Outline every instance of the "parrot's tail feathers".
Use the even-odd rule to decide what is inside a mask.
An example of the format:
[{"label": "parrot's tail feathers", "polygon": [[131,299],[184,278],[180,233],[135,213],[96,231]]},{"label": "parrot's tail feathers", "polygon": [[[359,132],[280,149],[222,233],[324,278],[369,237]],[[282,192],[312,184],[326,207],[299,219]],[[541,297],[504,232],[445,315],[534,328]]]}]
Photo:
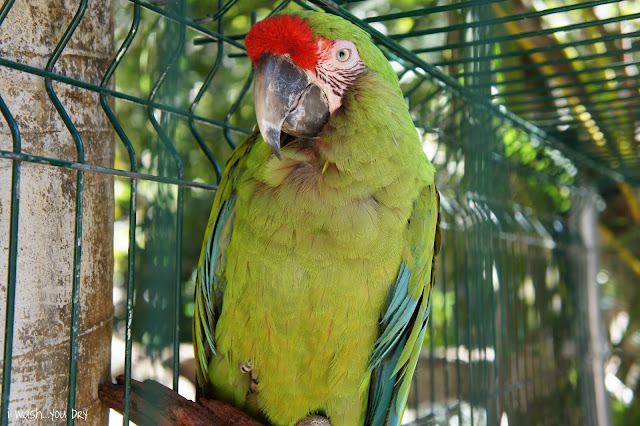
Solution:
[{"label": "parrot's tail feathers", "polygon": [[399,402],[397,396],[399,388],[397,385],[397,373],[393,372],[402,351],[406,337],[404,337],[398,346],[397,345],[390,359],[378,365],[374,370],[372,375],[369,399],[367,420],[366,424],[374,426],[393,425],[400,425],[401,416],[396,415],[397,411],[395,405]]}]

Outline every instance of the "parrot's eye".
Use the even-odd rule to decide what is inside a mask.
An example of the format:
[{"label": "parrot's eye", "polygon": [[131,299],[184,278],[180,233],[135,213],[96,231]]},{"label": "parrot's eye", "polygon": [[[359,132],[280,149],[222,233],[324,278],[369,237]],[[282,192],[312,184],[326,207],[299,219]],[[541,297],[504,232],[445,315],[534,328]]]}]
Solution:
[{"label": "parrot's eye", "polygon": [[343,49],[339,49],[336,53],[336,59],[341,62],[346,62],[351,56],[351,50],[347,48],[341,48]]}]

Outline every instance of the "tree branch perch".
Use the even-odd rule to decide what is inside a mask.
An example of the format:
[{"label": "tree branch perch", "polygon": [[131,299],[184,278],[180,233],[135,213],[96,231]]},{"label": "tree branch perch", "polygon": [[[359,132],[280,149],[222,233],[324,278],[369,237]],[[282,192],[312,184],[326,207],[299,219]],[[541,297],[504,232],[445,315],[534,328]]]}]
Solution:
[{"label": "tree branch perch", "polygon": [[[264,424],[254,419],[247,414],[228,404],[219,401],[202,399],[197,402],[191,401],[153,380],[146,380],[142,382],[131,380],[131,391],[130,419],[139,426],[152,425],[174,425],[197,426],[213,425],[218,426],[230,425],[249,426],[264,426]],[[116,377],[116,383],[104,383],[99,390],[99,397],[106,405],[122,414],[123,410],[124,390],[124,374]]]}]

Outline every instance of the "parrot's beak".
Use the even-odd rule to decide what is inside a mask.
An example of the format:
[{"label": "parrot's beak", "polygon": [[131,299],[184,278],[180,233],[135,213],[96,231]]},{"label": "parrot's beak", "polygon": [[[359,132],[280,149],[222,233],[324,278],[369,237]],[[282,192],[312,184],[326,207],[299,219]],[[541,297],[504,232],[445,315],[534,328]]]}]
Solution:
[{"label": "parrot's beak", "polygon": [[327,98],[321,89],[311,82],[306,72],[293,63],[288,56],[274,54],[267,51],[260,59],[257,66],[254,88],[254,97],[256,116],[260,131],[264,139],[270,146],[274,154],[281,160],[281,132],[285,133],[295,137],[316,137],[329,118],[329,110]]}]

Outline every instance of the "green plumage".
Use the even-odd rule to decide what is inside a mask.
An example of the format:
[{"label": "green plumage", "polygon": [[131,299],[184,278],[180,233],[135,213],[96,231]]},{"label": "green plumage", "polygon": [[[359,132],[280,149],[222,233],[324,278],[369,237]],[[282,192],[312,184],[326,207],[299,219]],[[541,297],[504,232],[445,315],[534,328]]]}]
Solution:
[{"label": "green plumage", "polygon": [[234,151],[217,192],[206,233],[197,276],[194,341],[201,395],[225,400],[276,425],[291,425],[316,412],[329,417],[333,425],[379,424],[399,422],[426,327],[433,260],[439,246],[438,223],[439,200],[434,184],[434,168],[425,156],[392,67],[363,31],[330,14],[302,13],[316,35],[331,39],[343,39],[353,41],[367,70],[344,95],[342,107],[334,113],[317,140],[295,140],[282,148],[283,160],[278,160],[256,131]]}]

